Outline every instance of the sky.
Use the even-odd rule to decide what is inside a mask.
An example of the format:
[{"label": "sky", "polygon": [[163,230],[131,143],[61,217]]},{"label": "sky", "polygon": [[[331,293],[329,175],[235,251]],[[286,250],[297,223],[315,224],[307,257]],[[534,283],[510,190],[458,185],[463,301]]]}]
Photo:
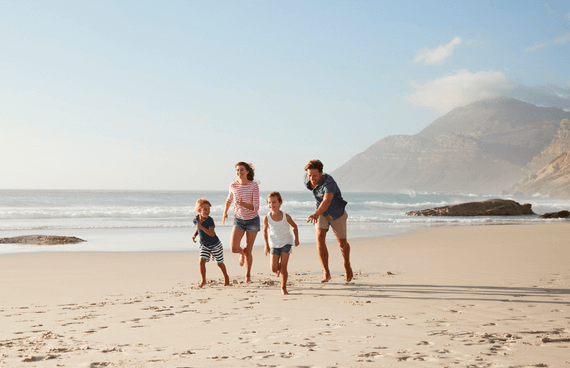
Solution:
[{"label": "sky", "polygon": [[226,190],[235,176],[234,165],[240,161],[252,162],[262,191],[303,191],[304,164],[315,157],[323,162],[325,172],[331,172],[379,140],[391,135],[415,135],[445,112],[481,99],[502,96],[514,97],[533,104],[570,109],[570,1],[556,1],[334,1],[264,1],[260,0],[204,1],[10,1],[0,0],[0,189],[175,190]]}]

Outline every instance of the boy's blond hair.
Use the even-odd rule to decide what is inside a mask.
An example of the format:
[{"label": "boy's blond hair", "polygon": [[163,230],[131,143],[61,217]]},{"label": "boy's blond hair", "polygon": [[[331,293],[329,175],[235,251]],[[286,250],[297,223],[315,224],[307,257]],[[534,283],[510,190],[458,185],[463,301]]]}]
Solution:
[{"label": "boy's blond hair", "polygon": [[201,206],[205,204],[210,206],[211,207],[212,207],[211,203],[206,199],[205,198],[201,198],[197,200],[195,206],[195,210],[198,211]]},{"label": "boy's blond hair", "polygon": [[276,197],[280,203],[284,203],[283,202],[282,198],[279,192],[275,191],[271,192],[267,197],[268,200],[271,197]]}]

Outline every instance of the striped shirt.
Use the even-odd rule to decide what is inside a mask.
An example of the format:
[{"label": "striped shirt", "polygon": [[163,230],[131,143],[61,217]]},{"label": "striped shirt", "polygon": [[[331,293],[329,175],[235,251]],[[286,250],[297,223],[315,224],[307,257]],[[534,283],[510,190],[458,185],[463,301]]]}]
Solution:
[{"label": "striped shirt", "polygon": [[253,211],[235,204],[234,209],[235,213],[234,216],[241,219],[248,220],[252,219],[258,216],[259,204],[259,188],[257,183],[253,182],[243,185],[239,184],[236,180],[230,184],[229,190],[229,194],[226,201],[231,203],[234,199],[241,198],[243,202],[248,203],[253,205],[254,209]]}]

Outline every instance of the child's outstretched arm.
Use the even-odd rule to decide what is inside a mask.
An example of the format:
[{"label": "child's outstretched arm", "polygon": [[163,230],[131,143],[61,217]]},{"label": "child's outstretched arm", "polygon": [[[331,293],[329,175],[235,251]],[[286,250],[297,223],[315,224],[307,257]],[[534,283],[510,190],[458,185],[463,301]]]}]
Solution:
[{"label": "child's outstretched arm", "polygon": [[270,250],[268,239],[268,220],[267,216],[264,217],[263,230],[263,236],[265,245],[264,252],[266,256],[267,256]]},{"label": "child's outstretched arm", "polygon": [[298,227],[289,214],[286,214],[286,217],[287,221],[293,229],[293,231],[295,238],[295,244],[293,245],[297,246],[300,244],[299,241]]}]

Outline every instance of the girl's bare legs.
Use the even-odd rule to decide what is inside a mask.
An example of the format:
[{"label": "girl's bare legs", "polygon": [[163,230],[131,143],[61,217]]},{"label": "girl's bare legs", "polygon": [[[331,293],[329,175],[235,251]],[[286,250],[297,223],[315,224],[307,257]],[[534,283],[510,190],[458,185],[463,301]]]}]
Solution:
[{"label": "girl's bare legs", "polygon": [[281,253],[280,271],[281,279],[281,288],[283,295],[289,295],[287,288],[288,272],[287,267],[290,254],[288,253]]},{"label": "girl's bare legs", "polygon": [[245,259],[246,271],[246,275],[245,275],[247,283],[251,282],[251,270],[253,262],[252,251],[253,246],[255,239],[257,235],[257,232],[246,232],[246,245],[243,250],[243,254]]},{"label": "girl's bare legs", "polygon": [[238,253],[240,254],[239,265],[243,266],[245,262],[245,258],[244,249],[242,249],[240,244],[243,237],[245,233],[245,231],[246,230],[233,228],[232,230],[231,237],[231,249],[233,253]]},{"label": "girl's bare legs", "polygon": [[280,276],[280,271],[281,265],[279,261],[280,261],[280,257],[279,255],[271,254],[270,265],[271,271],[275,273],[276,273],[277,276]]}]

